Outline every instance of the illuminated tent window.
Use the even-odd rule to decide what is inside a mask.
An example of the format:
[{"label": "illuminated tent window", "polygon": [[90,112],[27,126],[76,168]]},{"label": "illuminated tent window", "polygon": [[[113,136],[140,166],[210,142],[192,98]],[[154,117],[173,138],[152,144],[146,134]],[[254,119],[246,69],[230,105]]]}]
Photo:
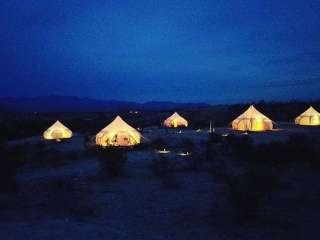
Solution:
[{"label": "illuminated tent window", "polygon": [[235,119],[232,123],[232,127],[234,130],[245,131],[261,131],[272,130],[273,128],[273,122],[267,117],[258,111],[255,107],[251,105],[244,113]]},{"label": "illuminated tent window", "polygon": [[61,122],[57,121],[51,126],[51,127],[46,130],[43,134],[44,139],[49,140],[58,140],[72,137],[72,131],[62,124]]},{"label": "illuminated tent window", "polygon": [[164,121],[164,126],[167,127],[171,128],[184,127],[188,127],[188,121],[184,118],[180,116],[176,111],[175,113],[168,118]]},{"label": "illuminated tent window", "polygon": [[96,145],[103,146],[103,147],[112,146],[132,146],[140,143],[141,135],[138,131],[129,125],[119,116],[117,116],[111,123],[99,132],[96,136]]},{"label": "illuminated tent window", "polygon": [[317,111],[311,106],[304,112],[295,119],[295,124],[301,125],[312,126],[319,126],[320,124],[320,113]]}]

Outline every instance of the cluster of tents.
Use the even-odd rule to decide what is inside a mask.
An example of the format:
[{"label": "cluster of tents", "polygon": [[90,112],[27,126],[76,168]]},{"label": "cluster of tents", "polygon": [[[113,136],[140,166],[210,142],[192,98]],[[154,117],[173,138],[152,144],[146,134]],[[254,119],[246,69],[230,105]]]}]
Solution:
[{"label": "cluster of tents", "polygon": [[[96,145],[104,147],[113,146],[131,146],[139,144],[141,140],[141,133],[137,130],[128,124],[118,115],[114,120],[96,135]],[[240,131],[253,131],[255,132],[273,130],[274,126],[274,122],[251,105],[247,110],[233,121],[232,122],[232,129]],[[72,131],[62,124],[61,122],[57,121],[49,128],[43,134],[44,139],[49,140],[58,140],[72,137]],[[295,119],[295,124],[307,126],[320,126],[320,113],[316,111],[312,106]],[[188,127],[189,124],[187,120],[176,112],[166,119],[163,123],[164,126],[169,128]]]}]

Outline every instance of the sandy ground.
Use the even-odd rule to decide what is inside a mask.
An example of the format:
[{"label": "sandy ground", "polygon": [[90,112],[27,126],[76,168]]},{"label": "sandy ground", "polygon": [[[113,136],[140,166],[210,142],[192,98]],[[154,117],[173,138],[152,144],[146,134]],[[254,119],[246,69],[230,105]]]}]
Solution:
[{"label": "sandy ground", "polygon": [[[249,226],[239,226],[232,222],[231,209],[224,200],[221,193],[222,189],[221,185],[213,180],[212,174],[206,170],[192,171],[183,171],[176,173],[177,186],[172,188],[164,187],[160,179],[154,176],[149,167],[152,160],[158,157],[157,149],[143,149],[128,152],[125,175],[118,179],[107,179],[99,177],[100,166],[96,159],[91,157],[85,157],[54,167],[45,167],[41,168],[25,167],[18,175],[18,193],[0,195],[1,201],[0,224],[0,239],[33,239],[37,240],[66,239],[105,239],[122,240],[137,239],[160,240],[180,239],[189,240],[199,239],[203,240],[226,239],[302,239],[302,232],[306,239],[313,239],[315,230],[313,222],[319,211],[312,211],[319,201],[310,200],[310,207],[301,210],[301,218],[306,223],[300,228],[293,229]],[[160,137],[165,139],[168,143],[168,149],[173,149],[168,158],[175,158],[180,149],[171,147],[186,138],[192,139],[198,146],[208,139],[208,131],[184,130],[180,133],[175,130],[167,130],[153,128],[143,129],[144,141],[151,141]],[[257,142],[265,142],[287,139],[289,133],[319,133],[320,129],[297,127],[283,123],[278,131],[262,133],[249,134]],[[65,152],[71,151],[84,150],[82,136],[77,136],[71,140],[61,143],[49,142],[46,147]],[[312,184],[319,177],[315,175],[300,175],[293,171],[288,174],[288,178],[297,183],[294,187],[298,189],[306,185],[298,183],[308,181]],[[52,195],[50,182],[63,179],[71,185],[70,191],[66,191],[65,195]],[[229,134],[233,133],[229,128],[218,128],[214,130],[220,134]],[[40,140],[40,136],[24,140],[32,145]],[[320,191],[320,187],[316,186],[310,190],[313,195]],[[281,205],[286,203],[286,194],[282,193],[284,197],[277,211],[281,211]],[[81,209],[86,209],[75,213],[70,210],[74,206]],[[18,144],[23,141],[14,141],[10,144]],[[291,218],[286,212],[284,218]],[[300,206],[292,206],[293,209]]]}]

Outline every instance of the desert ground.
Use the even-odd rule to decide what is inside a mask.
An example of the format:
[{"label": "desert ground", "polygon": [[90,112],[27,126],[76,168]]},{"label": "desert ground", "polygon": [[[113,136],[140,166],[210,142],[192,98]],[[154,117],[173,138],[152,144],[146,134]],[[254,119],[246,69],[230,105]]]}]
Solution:
[{"label": "desert ground", "polygon": [[[150,240],[189,239],[274,239],[318,239],[318,220],[320,216],[320,188],[319,127],[299,127],[289,123],[280,123],[277,130],[263,133],[240,133],[227,128],[215,128],[215,134],[209,134],[207,129],[196,129],[168,130],[158,127],[147,127],[142,130],[143,140],[141,146],[117,150],[120,164],[110,161],[108,153],[98,155],[99,150],[84,142],[84,136],[76,133],[72,139],[59,142],[42,140],[41,136],[8,141],[4,148],[13,149],[19,159],[23,159],[23,165],[17,170],[13,187],[0,192],[0,239],[120,239],[146,239]],[[165,148],[168,152],[158,153]],[[256,175],[251,175],[252,168]]]}]

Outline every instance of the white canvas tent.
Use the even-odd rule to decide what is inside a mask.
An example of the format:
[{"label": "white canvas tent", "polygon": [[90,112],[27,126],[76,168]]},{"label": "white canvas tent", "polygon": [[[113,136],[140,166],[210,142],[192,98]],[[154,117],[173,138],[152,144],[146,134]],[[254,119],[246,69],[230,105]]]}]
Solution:
[{"label": "white canvas tent", "polygon": [[112,122],[99,132],[96,136],[96,145],[103,146],[103,147],[112,146],[132,146],[140,143],[141,138],[141,134],[135,129],[129,125],[119,116],[117,116]]},{"label": "white canvas tent", "polygon": [[184,118],[180,116],[176,111],[174,114],[173,114],[164,121],[164,126],[167,127],[171,128],[184,127],[188,127],[188,121]]},{"label": "white canvas tent", "polygon": [[61,139],[70,138],[72,137],[72,131],[65,126],[59,121],[56,121],[53,125],[46,130],[43,134],[44,139],[49,140],[53,140],[53,139],[57,140]]},{"label": "white canvas tent", "polygon": [[244,112],[244,113],[235,119],[232,123],[232,127],[234,130],[245,131],[261,131],[272,130],[273,128],[273,124],[272,120],[271,120],[260,112],[252,105]]},{"label": "white canvas tent", "polygon": [[320,125],[320,113],[317,111],[311,106],[304,112],[295,119],[295,124],[309,126],[316,126]]}]

